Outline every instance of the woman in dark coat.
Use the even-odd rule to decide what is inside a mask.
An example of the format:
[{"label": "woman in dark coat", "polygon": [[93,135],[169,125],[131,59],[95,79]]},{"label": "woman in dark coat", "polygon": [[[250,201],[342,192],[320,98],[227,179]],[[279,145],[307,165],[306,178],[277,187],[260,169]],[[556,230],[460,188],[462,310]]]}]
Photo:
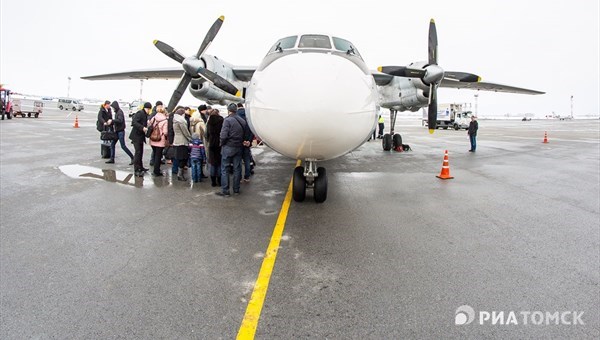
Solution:
[{"label": "woman in dark coat", "polygon": [[206,136],[208,144],[208,162],[210,165],[210,174],[212,186],[215,187],[221,185],[221,156],[220,135],[224,119],[224,118],[220,116],[219,111],[215,109],[211,109],[206,126]]}]

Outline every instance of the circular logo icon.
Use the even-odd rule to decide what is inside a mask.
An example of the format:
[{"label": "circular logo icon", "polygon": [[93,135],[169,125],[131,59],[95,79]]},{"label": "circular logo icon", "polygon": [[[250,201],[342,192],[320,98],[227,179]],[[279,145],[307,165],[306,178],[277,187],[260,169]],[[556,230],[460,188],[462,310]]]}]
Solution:
[{"label": "circular logo icon", "polygon": [[462,305],[456,309],[455,316],[455,325],[464,325],[469,324],[474,320],[475,316],[475,312],[473,308],[467,305]]}]

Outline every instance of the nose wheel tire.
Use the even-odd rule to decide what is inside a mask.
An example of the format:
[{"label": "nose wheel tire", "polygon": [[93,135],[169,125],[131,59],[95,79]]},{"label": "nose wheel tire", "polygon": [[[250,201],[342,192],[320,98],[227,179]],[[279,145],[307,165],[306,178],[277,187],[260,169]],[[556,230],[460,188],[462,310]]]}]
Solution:
[{"label": "nose wheel tire", "polygon": [[387,134],[384,134],[382,141],[383,150],[386,151],[390,151],[392,147],[392,137],[391,135],[386,133]]},{"label": "nose wheel tire", "polygon": [[323,203],[327,198],[327,190],[328,182],[327,178],[326,169],[322,167],[318,167],[317,172],[318,176],[314,179],[314,199],[316,203]]},{"label": "nose wheel tire", "polygon": [[402,138],[400,134],[394,134],[393,137],[393,147],[396,151],[397,148],[402,146]]},{"label": "nose wheel tire", "polygon": [[293,197],[294,201],[298,202],[302,202],[305,200],[306,192],[306,179],[304,175],[304,168],[301,166],[299,166],[294,169],[293,180]]}]

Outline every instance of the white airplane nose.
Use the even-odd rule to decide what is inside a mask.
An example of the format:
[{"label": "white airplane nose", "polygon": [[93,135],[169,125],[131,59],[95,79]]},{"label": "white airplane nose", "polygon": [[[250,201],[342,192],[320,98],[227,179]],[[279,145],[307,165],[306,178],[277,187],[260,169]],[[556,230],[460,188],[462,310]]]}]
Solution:
[{"label": "white airplane nose", "polygon": [[280,57],[261,71],[255,72],[247,96],[247,108],[250,124],[259,137],[275,150],[291,158],[323,160],[339,157],[362,144],[376,124],[376,88],[372,76],[346,58],[326,53],[298,53]]}]

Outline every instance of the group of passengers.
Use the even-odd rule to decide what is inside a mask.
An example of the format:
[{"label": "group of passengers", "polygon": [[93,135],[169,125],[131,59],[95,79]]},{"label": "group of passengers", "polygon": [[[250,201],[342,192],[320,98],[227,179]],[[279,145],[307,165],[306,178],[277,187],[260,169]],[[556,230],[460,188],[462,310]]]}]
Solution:
[{"label": "group of passengers", "polygon": [[[115,163],[115,152],[117,140],[131,160],[129,164],[134,166],[134,175],[142,178],[149,169],[144,167],[142,162],[144,146],[148,138],[152,151],[150,162],[153,176],[165,176],[161,169],[161,164],[170,164],[172,173],[180,181],[187,181],[186,174],[190,168],[192,182],[197,183],[208,177],[205,172],[209,173],[212,187],[221,186],[218,196],[231,196],[230,186],[233,190],[233,194],[240,194],[240,181],[249,182],[253,171],[254,160],[252,158],[250,149],[254,136],[247,123],[243,104],[229,104],[227,108],[228,116],[223,119],[218,110],[202,104],[192,113],[189,107],[179,106],[169,113],[160,100],[153,106],[148,102],[144,103],[143,107],[133,115],[129,137],[134,147],[134,154],[130,151],[125,142],[125,119],[124,114],[117,101],[105,101],[98,114],[97,127],[99,131],[110,130],[115,132],[116,136],[110,142],[110,159],[105,163]],[[242,160],[244,164],[244,172],[242,178]],[[230,184],[230,174],[234,175]]]}]

